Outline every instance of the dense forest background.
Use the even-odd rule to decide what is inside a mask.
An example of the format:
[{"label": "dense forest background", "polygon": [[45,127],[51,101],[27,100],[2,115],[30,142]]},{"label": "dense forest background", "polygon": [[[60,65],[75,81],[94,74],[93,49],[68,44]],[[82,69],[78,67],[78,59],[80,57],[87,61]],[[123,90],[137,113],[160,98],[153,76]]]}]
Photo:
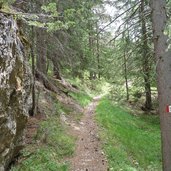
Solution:
[{"label": "dense forest background", "polygon": [[[15,0],[0,0],[0,40],[1,48],[0,67],[1,71],[0,80],[0,115],[2,112],[2,136],[0,148],[2,152],[0,159],[0,170],[9,169],[13,164],[12,159],[16,157],[21,149],[24,129],[28,119],[26,116],[30,115],[29,123],[39,125],[40,121],[47,119],[36,135],[39,140],[45,144],[49,141],[52,146],[57,141],[63,150],[61,156],[55,156],[59,162],[63,156],[74,153],[73,147],[74,141],[72,137],[68,136],[58,140],[54,138],[59,134],[62,137],[64,133],[62,127],[58,128],[52,126],[56,134],[51,136],[48,130],[48,125],[55,125],[54,120],[60,125],[59,116],[51,118],[49,114],[55,112],[60,113],[82,113],[82,109],[91,101],[93,96],[103,94],[105,97],[97,108],[97,122],[106,129],[111,129],[116,134],[111,133],[109,138],[105,134],[100,138],[109,139],[108,146],[106,149],[109,160],[110,170],[118,170],[119,168],[143,170],[161,170],[161,164],[162,158],[160,154],[160,149],[159,112],[162,133],[163,165],[164,170],[169,171],[171,159],[171,149],[169,146],[171,142],[170,129],[170,102],[170,72],[169,45],[167,38],[170,36],[170,1],[124,0]],[[131,156],[129,160],[124,160],[125,164],[118,165],[114,162],[112,151],[109,147],[116,143],[110,139],[113,135],[130,149],[126,152]],[[40,166],[39,170],[43,169],[56,170],[67,170],[66,164],[57,166],[53,162],[49,165],[49,161],[45,156],[48,166]],[[20,167],[12,168],[21,170],[29,168],[34,159],[32,158]],[[121,133],[117,132],[119,127],[115,127],[108,121],[113,120],[121,124]],[[125,157],[125,151],[114,151],[118,153],[117,160]],[[35,153],[33,149],[29,149],[28,155],[23,152],[24,158],[28,158]],[[39,151],[36,155],[42,156],[47,153],[48,156],[55,151],[48,153],[43,147],[43,151]],[[148,149],[152,149],[151,155],[141,158]],[[140,142],[134,138],[129,142],[130,136],[140,137]],[[145,130],[147,134],[143,132],[131,131],[135,129]],[[111,117],[103,118],[104,113],[108,113]],[[78,120],[77,114],[69,116]],[[130,133],[122,131],[126,129],[130,129]],[[128,128],[123,129],[125,124],[124,119]],[[132,144],[133,141],[139,143],[139,145]],[[30,138],[26,144],[32,143]],[[130,148],[134,146],[137,152]],[[59,141],[62,141],[65,146],[61,145]],[[48,104],[47,106],[43,103],[45,100]],[[117,104],[116,108],[111,106]],[[35,130],[29,130],[34,133]],[[125,113],[124,117],[121,113]],[[151,141],[148,145],[147,141]],[[36,121],[33,119],[37,117]]]},{"label": "dense forest background", "polygon": [[[30,62],[32,62],[33,70],[39,71],[45,75],[53,75],[60,80],[62,75],[68,77],[75,77],[93,80],[103,78],[110,82],[114,86],[113,91],[119,93],[119,97],[124,97],[126,91],[126,99],[129,100],[129,96],[145,96],[144,107],[145,110],[152,110],[152,98],[151,90],[155,93],[156,89],[155,62],[153,53],[152,36],[152,24],[149,16],[150,14],[150,10],[149,3],[145,1],[133,1],[129,2],[115,1],[82,1],[66,2],[62,1],[54,2],[45,1],[23,2],[16,2],[12,5],[20,11],[27,14],[20,15],[25,18],[25,22],[22,21],[22,29],[25,34],[26,32],[28,46],[32,47]],[[110,16],[109,12],[105,12],[109,7],[114,9],[114,15]],[[115,22],[115,26],[111,24]]]}]

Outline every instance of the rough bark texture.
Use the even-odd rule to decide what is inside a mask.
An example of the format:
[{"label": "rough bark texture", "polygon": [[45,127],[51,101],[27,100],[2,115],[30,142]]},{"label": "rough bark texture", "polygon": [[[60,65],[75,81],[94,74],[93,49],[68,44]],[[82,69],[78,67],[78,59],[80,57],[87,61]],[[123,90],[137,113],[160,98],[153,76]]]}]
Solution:
[{"label": "rough bark texture", "polygon": [[31,76],[29,68],[27,67],[27,63],[24,57],[24,48],[19,38],[17,25],[15,21],[11,16],[0,13],[0,171],[6,170],[13,157],[16,156],[23,145],[23,131],[25,127],[27,121],[28,113],[31,102],[30,94],[31,90]]},{"label": "rough bark texture", "polygon": [[125,84],[126,92],[127,102],[129,99],[129,89],[128,80],[128,76],[127,63],[127,61],[126,52],[127,54],[126,49],[125,47],[124,54],[124,70]]},{"label": "rough bark texture", "polygon": [[146,22],[145,9],[145,0],[141,0],[141,16],[142,32],[142,39],[143,45],[142,43],[143,49],[142,53],[143,57],[143,73],[145,88],[145,95],[146,99],[145,104],[145,109],[147,110],[151,110],[152,108],[151,90],[150,73],[149,55],[148,41],[147,30]]},{"label": "rough bark texture", "polygon": [[47,60],[47,51],[46,36],[46,32],[45,30],[41,28],[37,28],[36,30],[37,40],[37,45],[36,43],[37,47],[36,46],[37,50],[37,56],[36,65],[38,70],[44,74],[46,74],[47,68],[46,64]]},{"label": "rough bark texture", "polygon": [[55,78],[61,80],[62,79],[60,73],[59,67],[59,63],[57,55],[53,54],[51,58],[53,65],[53,73]]},{"label": "rough bark texture", "polygon": [[99,79],[101,78],[100,67],[101,69],[100,64],[100,47],[99,36],[98,32],[99,32],[98,28],[98,24],[96,22],[96,34],[97,32],[96,41],[96,48],[97,62],[98,75],[98,79]]},{"label": "rough bark texture", "polygon": [[153,25],[154,37],[154,48],[157,66],[157,77],[158,85],[159,101],[160,123],[161,123],[162,143],[163,166],[163,171],[171,171],[171,113],[167,113],[166,111],[166,107],[167,105],[171,105],[171,76],[171,54],[169,49],[168,51],[168,38],[164,33],[165,28],[166,24],[166,2],[163,0],[151,0],[152,16]]}]

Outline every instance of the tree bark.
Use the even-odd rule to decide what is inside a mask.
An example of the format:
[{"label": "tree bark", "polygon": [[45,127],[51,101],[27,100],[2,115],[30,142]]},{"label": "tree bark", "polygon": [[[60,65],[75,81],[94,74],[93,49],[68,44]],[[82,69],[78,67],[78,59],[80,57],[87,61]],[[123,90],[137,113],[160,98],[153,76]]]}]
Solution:
[{"label": "tree bark", "polygon": [[159,93],[159,108],[160,118],[161,130],[162,146],[163,166],[163,170],[166,171],[171,171],[171,113],[166,111],[166,107],[167,105],[171,105],[171,74],[171,57],[170,50],[168,50],[168,38],[164,33],[165,28],[167,20],[166,17],[166,2],[163,0],[151,0],[152,18],[154,36],[153,41],[154,39],[154,54],[156,59],[157,71],[158,95]]},{"label": "tree bark", "polygon": [[[125,36],[126,33],[123,33],[122,38],[123,36],[124,44],[124,50],[123,61],[124,71],[123,69],[125,81],[126,97],[127,101],[129,100],[129,91],[128,78],[128,74],[127,61],[127,57],[128,49],[129,39],[130,41],[129,36],[129,31],[127,31],[127,36],[126,34]],[[127,24],[126,22],[126,26],[127,28]]]},{"label": "tree bark", "polygon": [[53,73],[55,78],[61,80],[62,79],[60,74],[59,67],[59,63],[58,65],[59,62],[56,55],[53,55],[52,59],[53,65]]},{"label": "tree bark", "polygon": [[99,33],[98,29],[98,25],[96,22],[96,35],[97,33],[96,40],[97,38],[96,47],[97,57],[97,61],[98,75],[98,79],[102,78],[101,77],[100,68],[100,49],[99,45],[100,47],[99,40],[99,36],[98,31]]},{"label": "tree bark", "polygon": [[[94,53],[94,38],[93,31],[93,27],[91,23],[89,23],[89,50],[91,58],[92,64],[92,66],[94,66],[94,62],[92,61],[92,57],[93,58],[95,54]],[[89,76],[90,80],[94,80],[98,77],[96,77],[96,73],[95,72],[91,70],[90,71],[90,78]],[[94,68],[92,69],[94,70]]]},{"label": "tree bark", "polygon": [[46,75],[46,74],[47,66],[46,68],[47,62],[47,51],[46,36],[46,31],[42,28],[38,28],[36,29],[37,41],[37,56],[36,63],[37,69],[41,72]]},{"label": "tree bark", "polygon": [[126,53],[126,49],[124,52],[124,70],[125,84],[126,92],[127,102],[129,99],[129,92],[128,79],[127,65]]},{"label": "tree bark", "polygon": [[143,73],[145,88],[145,95],[146,99],[145,104],[145,109],[150,110],[152,109],[151,91],[150,77],[149,54],[148,42],[146,23],[145,16],[144,11],[145,13],[145,0],[141,0],[141,14],[140,12],[142,27],[142,39],[143,45],[142,49],[143,49],[142,55],[143,59]]}]

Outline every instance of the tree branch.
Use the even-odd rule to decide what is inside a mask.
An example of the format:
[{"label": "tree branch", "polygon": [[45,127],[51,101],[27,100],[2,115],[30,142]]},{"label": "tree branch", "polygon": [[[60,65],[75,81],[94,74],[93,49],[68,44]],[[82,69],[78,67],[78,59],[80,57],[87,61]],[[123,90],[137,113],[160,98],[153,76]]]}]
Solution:
[{"label": "tree branch", "polygon": [[141,3],[139,2],[137,3],[133,6],[129,8],[128,9],[117,16],[108,24],[101,29],[97,34],[99,34],[104,31],[105,31],[105,29],[113,23],[119,18],[127,12],[131,10],[133,8],[139,4]]}]

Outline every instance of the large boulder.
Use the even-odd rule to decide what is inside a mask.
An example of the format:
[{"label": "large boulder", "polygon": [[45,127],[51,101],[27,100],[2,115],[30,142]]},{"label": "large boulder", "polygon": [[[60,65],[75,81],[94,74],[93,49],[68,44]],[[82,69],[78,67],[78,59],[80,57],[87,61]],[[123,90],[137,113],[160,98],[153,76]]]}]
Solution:
[{"label": "large boulder", "polygon": [[25,57],[24,48],[18,34],[19,34],[18,28],[16,22],[12,16],[0,13],[0,171],[6,170],[12,159],[16,156],[23,145],[23,135],[27,120],[31,102],[31,88],[32,82],[31,73],[28,66],[27,61]]}]

